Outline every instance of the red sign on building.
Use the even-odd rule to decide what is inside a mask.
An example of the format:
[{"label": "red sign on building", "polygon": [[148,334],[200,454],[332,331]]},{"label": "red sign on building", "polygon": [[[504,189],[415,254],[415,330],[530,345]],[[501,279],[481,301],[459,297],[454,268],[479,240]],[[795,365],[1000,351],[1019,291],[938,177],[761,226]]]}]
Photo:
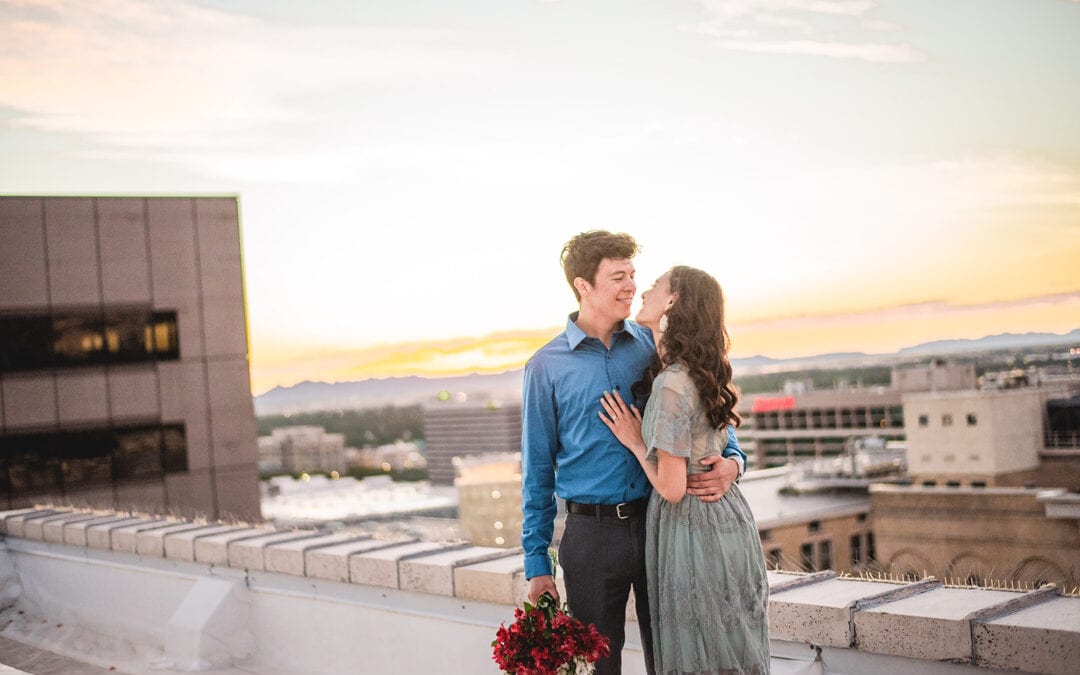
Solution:
[{"label": "red sign on building", "polygon": [[756,396],[751,407],[753,413],[778,411],[783,410],[790,410],[795,408],[795,396],[771,396]]}]

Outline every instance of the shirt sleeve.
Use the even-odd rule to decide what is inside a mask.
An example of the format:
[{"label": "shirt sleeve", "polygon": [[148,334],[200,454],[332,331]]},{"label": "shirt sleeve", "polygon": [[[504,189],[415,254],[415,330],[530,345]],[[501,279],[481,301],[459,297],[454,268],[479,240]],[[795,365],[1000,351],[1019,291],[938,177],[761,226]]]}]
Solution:
[{"label": "shirt sleeve", "polygon": [[745,452],[741,449],[733,426],[729,425],[727,429],[728,434],[727,443],[723,452],[723,456],[732,458],[738,463],[739,467],[738,479],[745,475],[747,459]]},{"label": "shirt sleeve", "polygon": [[654,390],[652,396],[655,400],[656,409],[655,420],[651,436],[646,444],[649,449],[647,459],[655,460],[656,451],[661,449],[675,456],[690,458],[692,440],[691,431],[695,417],[694,402],[683,378],[681,373],[664,373],[654,381]]},{"label": "shirt sleeve", "polygon": [[526,365],[523,381],[522,476],[522,545],[525,552],[525,575],[527,579],[552,574],[552,564],[549,553],[557,508],[554,491],[557,445],[557,411],[554,395],[554,389],[549,376],[538,364],[531,362]]}]

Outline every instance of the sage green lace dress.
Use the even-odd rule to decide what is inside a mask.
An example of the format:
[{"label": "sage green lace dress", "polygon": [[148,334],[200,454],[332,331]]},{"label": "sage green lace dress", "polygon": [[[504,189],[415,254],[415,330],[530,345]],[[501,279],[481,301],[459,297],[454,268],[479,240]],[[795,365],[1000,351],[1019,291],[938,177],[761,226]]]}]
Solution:
[{"label": "sage green lace dress", "polygon": [[[687,494],[678,504],[670,504],[654,490],[647,511],[646,563],[657,675],[713,675],[741,673],[761,674],[770,672],[767,615],[768,591],[764,558],[753,516],[737,485],[733,485],[723,499],[709,504]],[[643,416],[643,437],[649,450],[648,460],[656,462],[656,448],[688,459],[688,474],[707,470],[698,462],[702,457],[722,453],[727,443],[728,429],[711,429],[694,383],[680,364],[674,364],[658,375]]]}]

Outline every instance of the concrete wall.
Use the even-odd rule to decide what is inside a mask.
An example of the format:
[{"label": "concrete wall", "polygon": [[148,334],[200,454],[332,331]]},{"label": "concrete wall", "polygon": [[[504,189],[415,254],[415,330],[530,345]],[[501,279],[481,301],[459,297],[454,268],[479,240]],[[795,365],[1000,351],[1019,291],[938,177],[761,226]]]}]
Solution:
[{"label": "concrete wall", "polygon": [[[500,622],[510,620],[526,589],[521,551],[406,541],[391,542],[309,531],[286,531],[174,521],[110,520],[116,516],[33,510],[0,513],[0,593],[6,600],[0,612],[0,636],[33,644],[123,672],[180,672],[211,668],[266,673],[495,673],[489,645]],[[1080,597],[1062,597],[1054,588],[1028,593],[944,587],[933,581],[905,584],[837,578],[835,574],[797,575],[770,572],[769,622],[774,672],[921,674],[1018,671],[1069,674],[1080,659]],[[645,671],[635,643],[636,625],[628,619],[629,647],[623,652],[624,674],[637,675]]]},{"label": "concrete wall", "polygon": [[913,574],[919,578],[925,574],[962,583],[971,577],[980,583],[988,580],[1032,586],[1040,582],[1052,582],[1070,590],[1080,585],[1080,527],[1076,518],[1049,517],[1039,491],[1003,488],[934,488],[875,485],[870,488],[878,558],[887,571],[895,575]]}]

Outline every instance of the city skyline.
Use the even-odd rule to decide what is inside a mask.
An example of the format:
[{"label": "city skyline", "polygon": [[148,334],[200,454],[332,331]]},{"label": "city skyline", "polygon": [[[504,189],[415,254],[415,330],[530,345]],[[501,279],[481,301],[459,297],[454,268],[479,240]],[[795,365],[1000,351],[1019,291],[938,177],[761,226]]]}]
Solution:
[{"label": "city skyline", "polygon": [[905,3],[862,0],[697,2],[478,2],[452,9],[439,3],[326,2],[313,7],[252,1],[159,3],[111,0],[90,6],[51,0],[0,2],[0,194],[237,194],[240,199],[254,394],[299,381],[508,370],[557,332],[574,303],[557,262],[562,244],[576,232],[597,227],[630,232],[640,239],[639,292],[672,263],[700,265],[725,285],[734,356],[788,357],[840,351],[886,352],[928,340],[1035,331],[1064,333],[1080,325],[1080,94],[1080,3],[1064,0]]}]

